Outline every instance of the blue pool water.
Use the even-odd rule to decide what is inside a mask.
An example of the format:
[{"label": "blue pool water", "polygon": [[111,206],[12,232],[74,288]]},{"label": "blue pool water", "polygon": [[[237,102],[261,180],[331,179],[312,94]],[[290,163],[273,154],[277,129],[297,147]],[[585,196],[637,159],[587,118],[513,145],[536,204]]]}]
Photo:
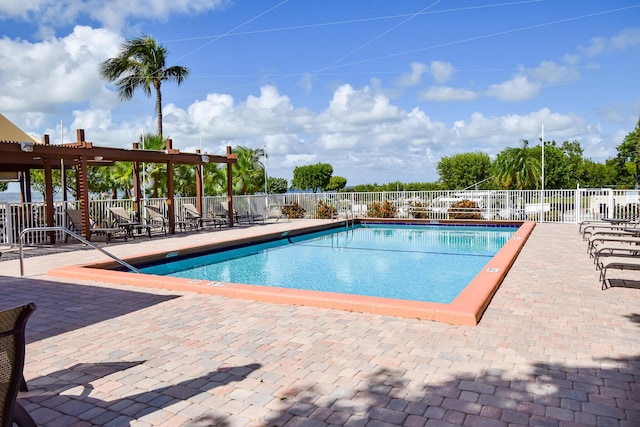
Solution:
[{"label": "blue pool water", "polygon": [[144,273],[204,280],[323,291],[419,301],[450,303],[487,263],[516,231],[518,227],[424,226],[394,225],[361,225],[348,230],[343,228],[255,245],[176,260],[167,259],[160,264],[139,268]]},{"label": "blue pool water", "polygon": [[260,244],[185,258],[167,259],[158,264],[139,268],[144,273],[219,282],[227,282],[373,296],[406,300],[450,303],[500,249],[515,232],[517,227],[432,226],[391,225],[361,225],[348,230],[342,228]]}]

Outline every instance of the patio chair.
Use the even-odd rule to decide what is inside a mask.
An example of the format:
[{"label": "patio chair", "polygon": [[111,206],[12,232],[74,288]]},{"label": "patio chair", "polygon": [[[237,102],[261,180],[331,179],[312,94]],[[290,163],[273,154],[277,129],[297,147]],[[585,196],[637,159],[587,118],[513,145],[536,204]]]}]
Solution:
[{"label": "patio chair", "polygon": [[621,232],[616,234],[604,233],[595,233],[589,237],[587,248],[587,253],[592,254],[596,248],[603,244],[606,244],[614,242],[632,244],[640,244],[640,237],[638,237],[634,234],[626,232]]},{"label": "patio chair", "polygon": [[606,284],[606,277],[608,269],[629,270],[640,271],[640,257],[636,256],[615,256],[611,257],[606,257],[600,260],[599,266],[600,274],[600,279],[602,283],[602,287],[604,288]]},{"label": "patio chair", "polygon": [[260,221],[264,223],[268,216],[267,201],[264,199],[260,199],[252,198],[249,200],[250,206],[250,221],[255,222]]},{"label": "patio chair", "polygon": [[207,226],[221,227],[227,224],[227,222],[224,218],[213,216],[203,217],[199,212],[195,205],[191,203],[184,203],[183,208],[185,211],[187,219],[193,223],[193,228],[201,228]]},{"label": "patio chair", "polygon": [[614,257],[614,256],[621,257],[636,257],[640,256],[640,245],[621,242],[605,242],[595,247],[590,255],[594,258],[594,263],[597,269],[601,268],[600,267],[601,258]]},{"label": "patio chair", "polygon": [[[146,220],[148,225],[151,227],[150,231],[152,232],[157,231],[162,232],[166,235],[168,231],[169,227],[169,221],[166,215],[160,207],[153,205],[145,205],[147,216]],[[186,231],[188,227],[192,229],[193,221],[183,221],[176,219],[174,224],[182,231]]]},{"label": "patio chair", "polygon": [[145,222],[149,236],[150,238],[153,233],[167,234],[168,226],[168,221],[162,213],[159,207],[151,205],[146,205],[145,207],[147,215],[146,214]]},{"label": "patio chair", "polygon": [[[234,209],[233,214],[235,222],[240,223],[244,222],[249,223],[255,222],[255,217],[264,218],[258,215],[251,215],[246,211],[239,211]],[[220,205],[227,218],[229,213],[228,206],[228,202],[220,202]]]},{"label": "patio chair", "polygon": [[109,210],[118,226],[125,229],[128,237],[135,238],[134,230],[139,234],[141,234],[143,230],[151,237],[151,229],[150,225],[137,221],[131,221],[131,215],[122,207],[110,207]]},{"label": "patio chair", "polygon": [[625,218],[601,218],[599,219],[585,220],[579,223],[579,233],[583,235],[584,228],[590,226],[594,226],[598,227],[599,226],[624,225],[629,226],[629,224],[638,223],[637,219],[633,221]]},{"label": "patio chair", "polygon": [[36,308],[35,304],[32,303],[0,312],[0,427],[10,427],[15,424],[21,427],[37,427],[36,423],[28,413],[17,400],[18,391],[24,386],[23,372],[25,357],[25,329],[27,321]]},{"label": "patio chair", "polygon": [[[127,236],[126,230],[120,227],[96,227],[94,220],[90,218],[90,223],[89,238],[93,235],[105,235],[106,243],[110,243],[111,239],[117,237],[123,237],[126,242]],[[68,209],[66,212],[70,222],[70,228],[80,234],[83,233],[82,211],[78,209]],[[64,240],[68,242],[68,235]]]},{"label": "patio chair", "polygon": [[588,240],[589,237],[597,233],[609,233],[614,234],[622,232],[625,228],[632,227],[625,222],[624,224],[590,224],[585,226],[582,230],[582,235],[584,240]]}]

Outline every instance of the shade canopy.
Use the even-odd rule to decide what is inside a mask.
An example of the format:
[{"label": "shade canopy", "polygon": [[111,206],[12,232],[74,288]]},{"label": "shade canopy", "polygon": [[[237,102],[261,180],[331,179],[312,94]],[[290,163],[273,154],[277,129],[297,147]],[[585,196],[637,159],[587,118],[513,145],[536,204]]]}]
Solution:
[{"label": "shade canopy", "polygon": [[30,142],[36,144],[42,143],[39,140],[29,135],[23,131],[8,119],[4,115],[0,114],[0,141],[9,141],[26,142]]}]

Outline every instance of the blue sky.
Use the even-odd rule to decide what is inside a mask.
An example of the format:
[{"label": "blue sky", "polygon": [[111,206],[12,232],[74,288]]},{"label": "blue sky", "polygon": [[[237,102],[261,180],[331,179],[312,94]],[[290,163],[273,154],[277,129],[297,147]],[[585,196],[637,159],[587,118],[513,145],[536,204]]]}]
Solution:
[{"label": "blue sky", "polygon": [[335,175],[347,177],[348,184],[435,181],[440,157],[481,150],[492,156],[524,139],[537,142],[544,124],[545,140],[579,141],[587,157],[599,162],[614,156],[625,135],[634,128],[640,114],[640,1],[474,0],[325,0],[321,1],[289,0],[238,1],[230,0],[11,0],[0,3],[0,112],[35,137],[49,134],[53,143],[74,141],[76,128],[85,129],[87,139],[101,146],[130,147],[143,131],[155,131],[154,99],[139,93],[129,102],[120,101],[112,86],[99,78],[97,64],[116,54],[123,40],[149,34],[168,48],[170,64],[187,66],[192,73],[182,87],[170,82],[163,84],[164,132],[181,151],[202,150],[223,155],[226,145],[268,149],[268,175],[291,180],[293,167],[321,162],[333,165]]}]

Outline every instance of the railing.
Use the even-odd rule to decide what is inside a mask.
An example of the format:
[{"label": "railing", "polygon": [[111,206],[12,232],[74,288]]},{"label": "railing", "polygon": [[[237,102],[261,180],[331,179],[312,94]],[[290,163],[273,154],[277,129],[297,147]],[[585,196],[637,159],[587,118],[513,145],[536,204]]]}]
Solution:
[{"label": "railing", "polygon": [[105,250],[99,246],[87,240],[81,236],[64,227],[45,227],[27,228],[21,231],[19,237],[19,252],[20,270],[21,276],[24,276],[23,238],[26,235],[33,232],[39,233],[54,232],[60,232],[66,234],[99,251],[113,259],[123,266],[136,273],[140,273],[140,271],[131,265]]},{"label": "railing", "polygon": [[[282,207],[298,206],[306,218],[318,218],[318,202],[334,207],[338,216],[345,219],[364,218],[373,214],[372,208],[378,205],[390,206],[392,216],[399,218],[419,218],[435,220],[469,217],[481,220],[525,220],[560,223],[578,223],[585,220],[613,217],[636,219],[640,217],[640,192],[633,190],[590,189],[545,190],[543,195],[541,190],[513,191],[509,190],[417,191],[378,192],[358,193],[295,193],[243,196],[233,196],[234,210],[275,218],[282,217]],[[21,230],[45,226],[45,203],[0,203],[0,245],[16,245]],[[130,199],[90,200],[89,207],[90,216],[98,226],[111,226],[114,222],[109,207],[121,206],[133,215],[134,200]],[[78,201],[54,202],[54,226],[68,227],[66,210],[81,207]],[[203,215],[222,215],[227,195],[203,197]],[[144,206],[156,206],[164,216],[168,217],[168,206],[165,198],[153,198],[140,201],[142,220],[150,216]],[[196,204],[196,197],[178,197],[173,200],[176,220],[185,220],[184,202]],[[46,242],[49,233],[41,231],[29,235],[26,243],[35,244]],[[57,236],[63,235],[57,230]]]}]

